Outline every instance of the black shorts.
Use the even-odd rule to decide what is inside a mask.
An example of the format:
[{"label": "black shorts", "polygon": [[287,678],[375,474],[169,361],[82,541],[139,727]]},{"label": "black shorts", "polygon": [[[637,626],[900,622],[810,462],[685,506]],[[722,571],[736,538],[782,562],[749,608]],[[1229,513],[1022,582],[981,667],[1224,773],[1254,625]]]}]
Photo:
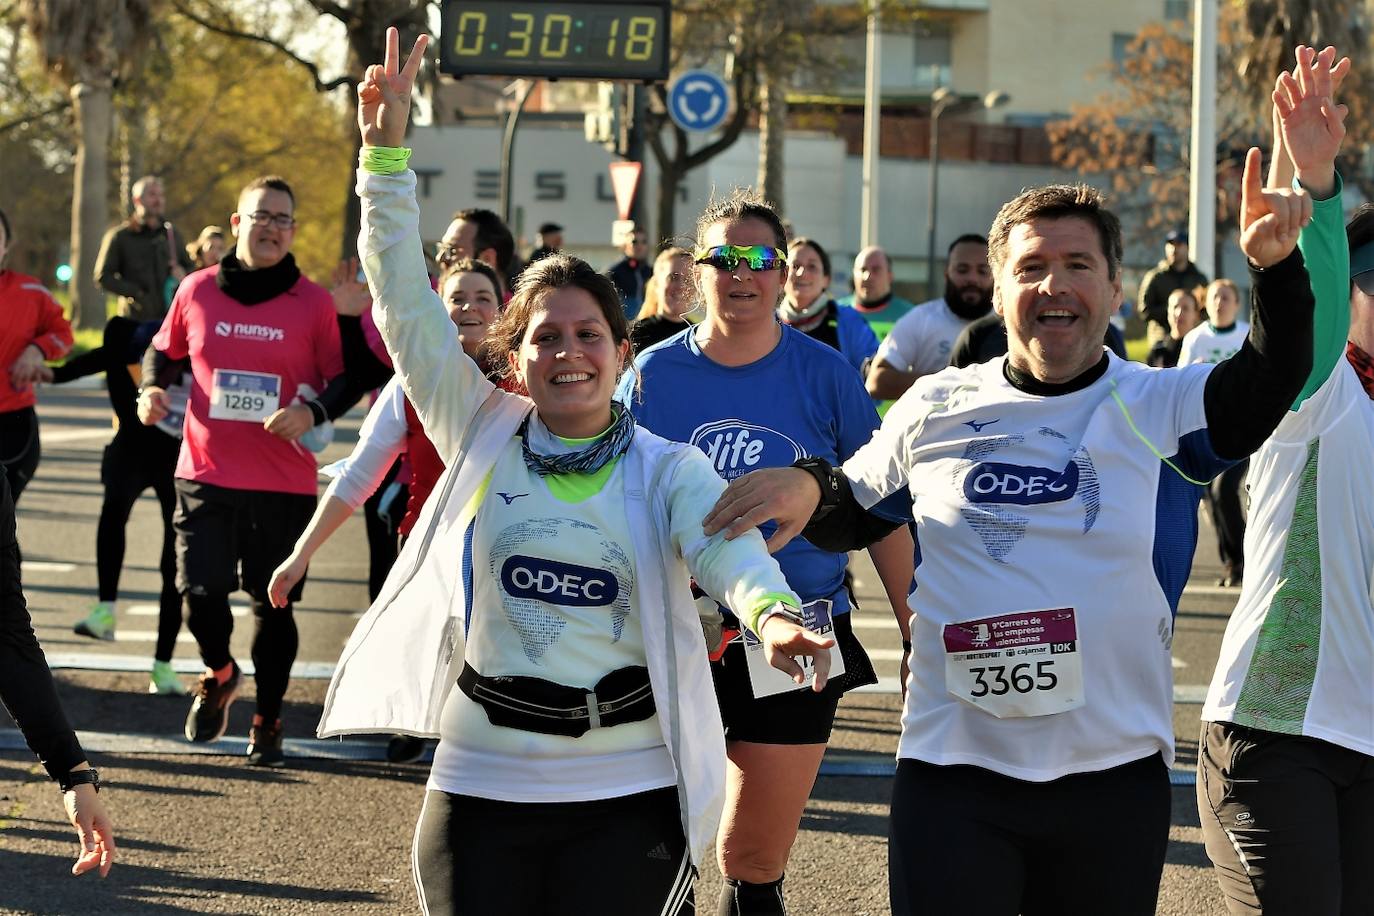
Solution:
[{"label": "black shorts", "polygon": [[934,764],[906,758],[898,760],[889,821],[888,867],[892,916],[1153,916],[1166,852],[1171,811],[1171,790],[1166,767],[1158,754],[1105,770],[1072,774],[1046,782],[1028,782],[975,766]]},{"label": "black shorts", "polygon": [[[290,555],[300,534],[307,528],[317,502],[314,495],[232,489],[176,478],[177,507],[173,522],[176,532],[177,588],[181,593],[227,594],[241,588],[258,602],[267,603],[267,586],[275,569]],[[305,576],[290,593],[291,602],[299,601],[305,581]]]},{"label": "black shorts", "polygon": [[819,694],[807,688],[759,699],[754,698],[749,678],[743,637],[731,642],[720,661],[712,663],[712,673],[727,740],[767,744],[800,745],[828,743],[840,697],[848,690],[877,681],[867,654],[853,632],[850,612],[834,616],[834,634],[845,662],[845,675],[830,680]]},{"label": "black shorts", "polygon": [[695,912],[693,890],[696,874],[687,852],[676,788],[665,788],[621,797],[581,802],[517,803],[427,791],[414,839],[413,870],[422,909],[425,914],[501,914],[505,916],[535,916],[600,914],[615,916],[678,916]]}]

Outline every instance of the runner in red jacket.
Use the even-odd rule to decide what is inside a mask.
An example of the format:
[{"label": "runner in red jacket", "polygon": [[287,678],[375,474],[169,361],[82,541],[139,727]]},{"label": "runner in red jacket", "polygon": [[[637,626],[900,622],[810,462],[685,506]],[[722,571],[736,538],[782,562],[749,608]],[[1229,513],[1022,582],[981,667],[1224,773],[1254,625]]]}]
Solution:
[{"label": "runner in red jacket", "polygon": [[16,503],[37,468],[40,452],[34,383],[40,379],[45,360],[57,359],[67,353],[73,342],[72,331],[61,306],[36,278],[4,269],[4,261],[12,236],[10,224],[4,213],[0,211],[0,309],[5,317],[0,323],[0,395],[0,460]]}]

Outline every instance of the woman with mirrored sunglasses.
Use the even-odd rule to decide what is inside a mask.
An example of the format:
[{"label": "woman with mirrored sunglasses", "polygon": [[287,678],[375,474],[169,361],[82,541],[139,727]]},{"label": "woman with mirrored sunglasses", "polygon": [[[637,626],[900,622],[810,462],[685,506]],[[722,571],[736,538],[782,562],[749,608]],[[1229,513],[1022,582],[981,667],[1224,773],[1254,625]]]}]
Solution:
[{"label": "woman with mirrored sunglasses", "polygon": [[[780,323],[777,316],[789,270],[784,229],[774,209],[745,191],[712,203],[698,220],[696,277],[707,315],[699,326],[641,355],[636,364],[642,388],[632,401],[637,421],[657,434],[699,447],[727,481],[759,467],[786,467],[807,456],[841,461],[869,439],[879,420],[860,376],[838,351]],[[838,649],[831,652],[832,678],[822,690],[770,683],[747,634],[732,641],[712,666],[730,760],[728,805],[717,843],[718,863],[725,879],[718,911],[722,914],[783,914],[782,875],[830,734],[840,696],[848,689],[876,681],[872,667],[850,624],[850,598],[843,585],[847,556],[823,551],[798,538],[776,555],[790,587],[804,600],[807,625],[834,635]],[[899,506],[885,532],[893,532],[872,553],[890,600],[905,630],[905,594],[912,575],[912,543]]]},{"label": "woman with mirrored sunglasses", "polygon": [[402,71],[395,28],[387,32],[386,65],[372,65],[359,89],[359,122],[364,143],[358,179],[362,209],[360,255],[402,387],[446,466],[380,594],[343,650],[325,705],[319,734],[394,732],[440,737],[412,852],[418,895],[424,913],[690,913],[697,865],[716,828],[725,794],[723,734],[711,692],[704,621],[687,585],[691,577],[722,593],[762,638],[774,662],[802,677],[792,657],[822,651],[830,645],[799,625],[800,606],[757,534],[740,548],[701,535],[701,519],[723,485],[699,453],[641,429],[611,398],[630,351],[624,308],[610,280],[579,259],[554,254],[523,272],[515,295],[487,332],[480,354],[521,392],[502,391],[462,355],[449,315],[423,274],[416,183],[403,143],[413,81],[427,42],[422,36]]},{"label": "woman with mirrored sunglasses", "polygon": [[866,374],[868,364],[879,348],[879,341],[866,320],[850,306],[839,305],[828,293],[831,272],[829,255],[821,244],[813,239],[799,236],[788,245],[789,267],[788,278],[784,286],[784,299],[778,310],[780,321],[837,350],[862,374]]}]

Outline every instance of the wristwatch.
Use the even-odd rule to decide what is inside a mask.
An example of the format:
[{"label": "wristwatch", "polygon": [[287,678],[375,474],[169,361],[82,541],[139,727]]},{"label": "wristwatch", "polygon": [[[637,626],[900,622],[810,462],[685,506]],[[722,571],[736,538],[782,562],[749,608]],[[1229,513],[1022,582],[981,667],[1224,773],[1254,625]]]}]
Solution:
[{"label": "wristwatch", "polygon": [[98,770],[93,767],[65,773],[58,780],[59,787],[64,793],[73,789],[79,785],[88,784],[93,786],[98,794],[101,786]]},{"label": "wristwatch", "polygon": [[841,501],[841,485],[831,465],[823,458],[811,456],[795,461],[791,466],[808,472],[816,481],[820,491],[820,499],[809,521],[817,521],[829,514]]},{"label": "wristwatch", "polygon": [[758,624],[760,631],[768,618],[776,616],[802,627],[805,628],[805,620],[801,615],[787,605],[781,602],[776,602],[760,616]]}]

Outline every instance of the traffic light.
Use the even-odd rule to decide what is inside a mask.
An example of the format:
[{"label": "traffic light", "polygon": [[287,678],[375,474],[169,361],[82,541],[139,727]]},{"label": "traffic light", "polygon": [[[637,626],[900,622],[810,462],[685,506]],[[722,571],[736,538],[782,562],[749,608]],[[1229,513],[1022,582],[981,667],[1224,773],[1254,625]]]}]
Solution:
[{"label": "traffic light", "polygon": [[602,81],[598,86],[598,98],[597,109],[585,113],[584,132],[587,141],[601,145],[617,156],[625,156],[627,151],[628,131],[628,119],[626,115],[626,92],[622,84]]}]

